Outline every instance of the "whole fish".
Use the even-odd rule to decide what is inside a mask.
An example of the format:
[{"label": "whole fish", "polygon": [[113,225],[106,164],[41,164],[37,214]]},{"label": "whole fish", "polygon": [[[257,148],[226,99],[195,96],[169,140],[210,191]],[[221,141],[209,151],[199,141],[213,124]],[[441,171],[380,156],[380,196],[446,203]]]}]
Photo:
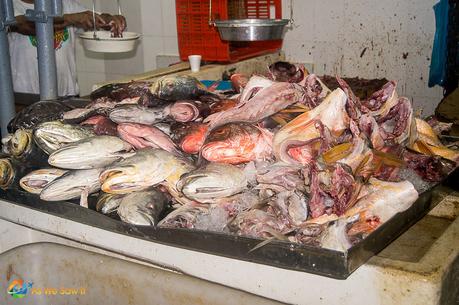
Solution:
[{"label": "whole fish", "polygon": [[142,106],[136,105],[124,105],[115,108],[109,112],[109,117],[113,122],[118,123],[136,123],[148,125],[152,125],[161,122],[165,121],[169,116],[169,106],[160,106],[152,108],[147,108]]},{"label": "whole fish", "polygon": [[170,137],[157,128],[153,126],[149,126],[141,124],[127,123],[119,124],[117,128],[119,136],[124,140],[129,143],[133,146],[138,149],[150,147],[155,148],[160,148],[174,154],[175,155],[179,156],[182,154],[177,148],[174,142],[170,138]]},{"label": "whole fish", "polygon": [[96,211],[98,211],[104,214],[109,214],[113,212],[117,211],[118,208],[122,199],[125,195],[121,194],[112,194],[101,192],[100,191],[96,204]]},{"label": "whole fish", "polygon": [[79,124],[82,126],[91,126],[93,130],[96,135],[107,135],[116,136],[117,134],[117,124],[112,121],[108,118],[102,115],[97,115],[91,117],[84,121]]},{"label": "whole fish", "polygon": [[87,207],[87,196],[100,190],[100,185],[99,176],[102,170],[103,169],[88,169],[86,170],[75,170],[69,171],[60,177],[48,184],[40,193],[40,199],[47,201],[60,201],[80,198],[80,205]]},{"label": "whole fish", "polygon": [[47,156],[36,144],[33,139],[33,134],[32,130],[19,128],[11,136],[6,144],[6,148],[10,155],[17,160],[30,165],[37,166],[46,165]]},{"label": "whole fish", "polygon": [[43,169],[39,169],[31,172],[26,175],[20,179],[19,183],[22,189],[30,193],[35,194],[40,194],[43,189],[49,184],[56,179],[63,175],[68,171],[64,170],[55,168],[45,168]]},{"label": "whole fish", "polygon": [[116,137],[110,136],[93,136],[67,145],[54,152],[49,156],[48,163],[53,166],[66,169],[87,169],[104,167],[116,161],[118,161],[130,155],[129,151],[132,149],[132,146],[126,142]]},{"label": "whole fish", "polygon": [[201,150],[202,156],[209,161],[222,163],[237,164],[257,160],[263,160],[271,157],[272,153],[272,135],[269,131],[253,125],[244,123],[230,123],[219,127],[210,132]]},{"label": "whole fish", "polygon": [[59,121],[49,121],[41,124],[37,126],[34,132],[34,139],[36,143],[42,150],[48,154],[52,154],[52,153],[66,145],[91,137],[95,135],[92,131],[86,128],[77,125],[65,124]]},{"label": "whole fish", "polygon": [[156,190],[151,190],[147,191],[133,192],[122,197],[117,212],[122,221],[136,225],[152,226],[156,226],[158,223],[160,215],[167,205],[168,200],[164,194]]},{"label": "whole fish", "polygon": [[134,155],[123,160],[105,169],[100,176],[100,180],[102,184],[102,190],[107,193],[120,194],[129,193],[135,191],[139,191],[163,182],[171,188],[175,190],[179,178],[184,174],[194,169],[194,166],[187,161],[161,149],[148,148],[137,151]]},{"label": "whole fish", "polygon": [[186,75],[182,76],[165,76],[159,79],[150,86],[150,92],[155,96],[162,100],[170,101],[185,100],[191,100],[198,99],[202,96],[208,95],[211,96],[216,96],[207,90],[207,89],[199,80],[194,77]]},{"label": "whole fish", "polygon": [[[240,103],[234,108],[213,114],[207,117],[204,121],[209,123],[209,130],[210,130],[228,123],[235,122],[239,122],[256,123],[274,114],[295,103],[303,101],[305,92],[304,93],[304,88],[297,84],[279,82],[271,85],[258,91],[254,96],[248,99],[243,99],[241,94]],[[243,93],[248,89],[249,84],[248,84]]]},{"label": "whole fish", "polygon": [[126,100],[130,100],[134,103],[137,103],[139,99],[144,96],[150,94],[148,89],[151,84],[150,82],[140,81],[133,81],[126,83],[114,83],[105,85],[93,91],[90,96],[91,100],[104,99],[108,99],[114,101],[118,103],[126,102]]},{"label": "whole fish", "polygon": [[238,168],[232,165],[213,163],[211,163],[203,167],[183,175],[177,185],[178,190],[182,192],[187,197],[198,202],[205,203],[211,203],[216,199],[230,196],[241,192],[247,188],[248,181],[243,172]]},{"label": "whole fish", "polygon": [[64,112],[70,110],[70,107],[62,103],[55,101],[38,101],[40,102],[34,103],[18,112],[13,119],[9,122],[8,126],[8,130],[11,134],[20,128],[29,129],[33,129],[37,125],[44,122],[50,121],[57,120],[62,118]]}]

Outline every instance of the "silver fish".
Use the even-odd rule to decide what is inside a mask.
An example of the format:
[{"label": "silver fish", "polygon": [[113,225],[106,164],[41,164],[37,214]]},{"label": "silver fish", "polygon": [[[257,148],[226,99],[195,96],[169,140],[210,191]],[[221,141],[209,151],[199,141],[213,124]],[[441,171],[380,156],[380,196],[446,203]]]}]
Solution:
[{"label": "silver fish", "polygon": [[133,191],[145,190],[146,188],[165,182],[170,188],[175,189],[177,182],[182,175],[194,169],[194,166],[187,161],[168,152],[160,149],[150,148],[145,148],[137,151],[134,155],[123,160],[109,167],[103,171],[100,178],[102,183],[102,191],[109,193],[118,194],[129,193]]},{"label": "silver fish", "polygon": [[43,123],[37,126],[34,132],[34,139],[38,146],[49,155],[50,154],[68,144],[73,143],[78,141],[96,135],[92,131],[86,128],[76,125],[65,124],[59,121],[52,121]]},{"label": "silver fish", "polygon": [[116,107],[110,112],[109,117],[113,122],[118,123],[135,123],[148,125],[152,125],[157,123],[162,122],[168,118],[169,112],[169,106],[161,106],[149,108],[136,105],[123,105],[125,106]]},{"label": "silver fish", "polygon": [[99,191],[100,187],[99,176],[102,169],[89,169],[87,170],[78,170],[70,171],[47,185],[40,194],[40,199],[47,201],[59,201],[82,198],[82,202],[86,203],[85,200],[89,194]]},{"label": "silver fish", "polygon": [[102,192],[100,192],[100,193],[97,200],[96,206],[96,210],[104,214],[109,214],[116,211],[117,210],[124,195],[118,194],[110,194]]},{"label": "silver fish", "polygon": [[177,186],[180,191],[187,197],[193,200],[203,203],[210,203],[214,201],[218,198],[227,197],[242,192],[247,186],[248,182],[242,170],[233,165],[216,163],[211,163],[199,169],[182,176]]},{"label": "silver fish", "polygon": [[132,155],[128,152],[132,149],[132,146],[126,142],[114,136],[95,136],[72,143],[65,146],[56,151],[49,156],[48,163],[53,166],[68,169],[87,169],[104,167],[116,161],[122,160],[125,157]]},{"label": "silver fish", "polygon": [[68,171],[64,170],[55,168],[44,168],[46,169],[41,169],[33,171],[29,173],[25,176],[20,179],[19,183],[22,189],[30,193],[35,194],[40,194],[43,189],[51,182],[65,174]]},{"label": "silver fish", "polygon": [[160,214],[165,208],[168,202],[166,196],[162,193],[156,190],[151,190],[149,191],[133,192],[122,197],[117,212],[122,221],[136,225],[147,225],[154,226],[158,223]]}]

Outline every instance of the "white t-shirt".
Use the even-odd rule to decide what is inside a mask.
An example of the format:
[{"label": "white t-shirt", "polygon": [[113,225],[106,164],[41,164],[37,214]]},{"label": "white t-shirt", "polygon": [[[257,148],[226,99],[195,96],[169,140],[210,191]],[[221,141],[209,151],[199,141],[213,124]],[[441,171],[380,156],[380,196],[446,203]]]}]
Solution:
[{"label": "white t-shirt", "polygon": [[[10,53],[13,83],[15,92],[32,93],[39,94],[39,89],[38,64],[37,60],[36,37],[19,34],[19,33],[12,32],[8,34],[9,39]],[[77,80],[75,52],[75,41],[77,28],[72,27],[66,27],[64,31],[55,33],[54,45],[56,52],[58,91],[58,96],[68,96],[77,95],[79,91]],[[82,12],[88,10],[76,0],[63,0],[63,13],[65,14]],[[26,9],[33,9],[34,5],[23,2],[20,0],[13,0],[15,15],[25,15]]]}]

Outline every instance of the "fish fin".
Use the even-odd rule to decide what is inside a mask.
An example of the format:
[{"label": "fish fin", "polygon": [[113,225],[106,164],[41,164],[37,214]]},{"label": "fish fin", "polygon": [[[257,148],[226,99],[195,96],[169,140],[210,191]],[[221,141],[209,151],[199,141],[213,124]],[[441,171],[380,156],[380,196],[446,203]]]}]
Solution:
[{"label": "fish fin", "polygon": [[89,189],[90,188],[87,187],[83,188],[81,193],[80,200],[80,206],[87,208],[88,208],[88,203]]},{"label": "fish fin", "polygon": [[259,243],[254,247],[247,252],[250,253],[270,243],[277,238],[273,236],[273,237],[270,238],[263,241]]}]

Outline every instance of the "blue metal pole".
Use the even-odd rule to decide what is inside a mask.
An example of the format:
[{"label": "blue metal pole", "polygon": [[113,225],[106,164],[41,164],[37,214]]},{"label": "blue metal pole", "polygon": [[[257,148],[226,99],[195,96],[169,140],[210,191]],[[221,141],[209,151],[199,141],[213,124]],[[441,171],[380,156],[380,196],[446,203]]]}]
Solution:
[{"label": "blue metal pole", "polygon": [[0,0],[0,15],[1,19],[0,24],[0,128],[2,137],[7,134],[7,125],[14,116],[15,115],[14,100],[13,88],[8,40],[6,30],[7,26],[13,24],[15,19],[14,16],[12,0]]},{"label": "blue metal pole", "polygon": [[39,77],[40,99],[43,100],[52,100],[57,99],[58,95],[57,76],[56,62],[54,46],[54,38],[53,17],[62,13],[62,1],[56,0],[35,0],[34,10],[27,10],[26,15],[29,19],[35,21],[36,34],[37,38],[37,45],[38,65]]}]

